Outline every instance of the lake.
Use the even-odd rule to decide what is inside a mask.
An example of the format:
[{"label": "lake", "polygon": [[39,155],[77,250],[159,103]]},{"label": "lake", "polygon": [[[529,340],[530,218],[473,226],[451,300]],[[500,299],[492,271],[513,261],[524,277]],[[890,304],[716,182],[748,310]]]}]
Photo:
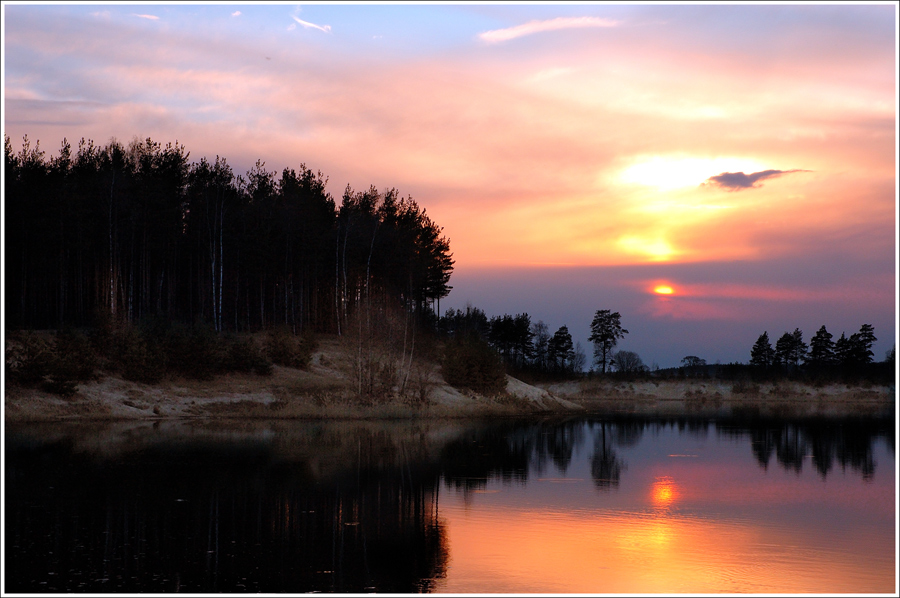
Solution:
[{"label": "lake", "polygon": [[573,418],[416,421],[179,421],[7,425],[5,443],[5,588],[7,592],[208,592],[672,593],[895,593],[895,437],[893,420],[728,420],[577,417]]}]

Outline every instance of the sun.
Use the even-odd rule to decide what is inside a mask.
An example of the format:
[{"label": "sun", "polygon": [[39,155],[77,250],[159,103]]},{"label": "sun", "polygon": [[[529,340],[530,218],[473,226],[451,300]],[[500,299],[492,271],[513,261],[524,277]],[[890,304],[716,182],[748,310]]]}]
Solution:
[{"label": "sun", "polygon": [[751,172],[764,170],[765,166],[760,162],[751,159],[730,157],[704,158],[676,155],[678,156],[641,156],[619,174],[619,180],[625,183],[654,187],[661,191],[669,191],[681,188],[698,186],[710,177],[726,172]]},{"label": "sun", "polygon": [[674,293],[674,289],[670,286],[666,285],[659,285],[653,289],[655,293],[663,295],[670,295]]}]

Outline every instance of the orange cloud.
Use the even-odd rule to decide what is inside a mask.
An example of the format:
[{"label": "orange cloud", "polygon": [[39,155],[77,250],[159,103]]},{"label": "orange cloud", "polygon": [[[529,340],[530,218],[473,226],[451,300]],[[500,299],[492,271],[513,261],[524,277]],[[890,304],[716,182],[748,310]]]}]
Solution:
[{"label": "orange cloud", "polygon": [[[32,91],[34,73],[5,81],[16,96],[35,100],[7,111],[6,130],[15,140],[25,133],[55,145],[61,138],[150,136],[165,141],[179,139],[196,155],[225,154],[232,163],[250,165],[259,157],[275,170],[304,163],[329,175],[333,194],[349,183],[356,188],[393,186],[417,199],[448,234],[458,265],[521,264],[608,265],[748,260],[808,252],[817,239],[845,238],[851,230],[879,230],[846,249],[862,255],[893,250],[889,223],[894,221],[894,54],[860,49],[855,56],[793,52],[771,63],[730,48],[716,53],[674,43],[671,30],[659,27],[648,45],[648,30],[636,26],[614,40],[594,40],[552,52],[523,43],[515,58],[473,44],[456,52],[407,57],[315,52],[316,46],[284,46],[273,40],[197,38],[193,33],[114,31],[117,50],[111,57],[102,35],[80,36],[75,43],[53,31],[7,32],[7,44],[33,43],[53,56],[87,55],[98,65],[82,73],[85,96],[103,99],[77,106],[42,103],[43,94]],[[512,40],[545,31],[616,25],[606,18],[585,17],[535,21],[482,34],[492,41]],[[737,194],[699,183],[723,172],[757,173],[796,168],[815,172],[769,179],[763,188]],[[330,28],[294,18],[295,22],[325,31]]]}]

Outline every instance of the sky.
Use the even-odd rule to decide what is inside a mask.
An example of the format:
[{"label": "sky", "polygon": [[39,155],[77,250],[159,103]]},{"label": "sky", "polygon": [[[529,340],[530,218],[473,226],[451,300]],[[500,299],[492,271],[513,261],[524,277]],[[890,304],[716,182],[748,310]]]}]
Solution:
[{"label": "sky", "polygon": [[874,325],[876,361],[895,345],[897,322],[897,3],[837,5],[461,4],[386,5],[372,4],[75,4],[41,5],[3,3],[3,128],[17,150],[24,135],[53,155],[63,141],[151,139],[184,144],[194,160],[221,155],[241,174],[261,159],[271,172],[304,165],[329,177],[328,191],[339,198],[345,187],[391,189],[413,197],[445,232],[455,259],[452,290],[439,309],[477,306],[491,315],[526,313],[554,330],[565,324],[590,357],[589,324],[596,310],[618,311],[628,332],[617,348],[637,352],[648,366],[673,367],[689,354],[714,362],[748,362],[751,345],[766,330],[771,340],[800,327],[807,341],[823,325],[836,337]]}]

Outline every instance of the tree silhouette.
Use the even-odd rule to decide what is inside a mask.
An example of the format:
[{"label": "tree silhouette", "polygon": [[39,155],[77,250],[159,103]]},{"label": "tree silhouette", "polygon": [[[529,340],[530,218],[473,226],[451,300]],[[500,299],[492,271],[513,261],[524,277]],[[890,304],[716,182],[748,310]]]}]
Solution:
[{"label": "tree silhouette", "polygon": [[775,350],[775,362],[785,367],[792,367],[796,368],[806,357],[808,349],[807,345],[802,341],[802,331],[798,328],[792,333],[785,332],[776,343]]},{"label": "tree silhouette", "polygon": [[611,352],[618,342],[628,331],[622,328],[620,322],[621,317],[619,313],[608,310],[597,310],[591,324],[591,334],[588,339],[594,343],[594,351],[595,359],[602,367],[602,373],[606,373],[608,361],[611,356]]},{"label": "tree silhouette", "polygon": [[574,349],[571,335],[566,325],[560,327],[548,341],[548,360],[554,370],[560,372],[566,372],[571,371],[574,354]]},{"label": "tree silhouette", "polygon": [[835,358],[845,375],[857,375],[863,367],[872,362],[874,354],[871,349],[876,338],[874,334],[874,328],[868,324],[864,324],[858,333],[854,333],[848,339],[843,332],[834,347]]},{"label": "tree silhouette", "polygon": [[446,236],[411,197],[401,198],[396,190],[345,190],[339,210],[326,188],[327,178],[304,167],[284,169],[279,177],[260,160],[243,176],[236,176],[223,157],[191,163],[185,146],[136,139],[126,146],[112,139],[104,148],[82,139],[75,152],[65,139],[58,156],[48,159],[38,145],[25,138],[20,152],[14,153],[8,136],[4,140],[7,321],[16,328],[54,328],[92,325],[97,315],[112,322],[136,322],[158,316],[170,321],[207,322],[217,331],[250,331],[286,325],[296,334],[306,329],[342,333],[348,318],[378,296],[383,303],[403,308],[420,322],[426,320],[433,304],[448,294],[453,262]]},{"label": "tree silhouette", "polygon": [[810,365],[817,369],[821,369],[833,365],[835,357],[835,346],[832,340],[833,335],[829,334],[824,324],[810,340],[808,361]]},{"label": "tree silhouette", "polygon": [[622,472],[626,468],[625,464],[618,456],[613,445],[612,433],[615,429],[615,425],[607,437],[607,423],[600,422],[598,435],[594,430],[594,441],[593,452],[590,459],[592,480],[597,488],[603,490],[608,490],[619,485]]},{"label": "tree silhouette", "polygon": [[611,362],[617,372],[625,374],[633,374],[641,372],[647,369],[640,357],[637,353],[630,351],[618,351],[613,356]]},{"label": "tree silhouette", "polygon": [[773,365],[775,359],[775,355],[766,330],[757,340],[751,350],[751,354],[750,365],[766,371]]},{"label": "tree silhouette", "polygon": [[874,327],[868,324],[863,324],[860,329],[857,340],[860,350],[860,355],[864,363],[871,363],[875,354],[872,351],[872,346],[877,339],[874,335]]},{"label": "tree silhouette", "polygon": [[533,354],[533,364],[538,371],[547,371],[549,364],[548,350],[550,337],[549,331],[547,325],[541,320],[532,324]]}]

